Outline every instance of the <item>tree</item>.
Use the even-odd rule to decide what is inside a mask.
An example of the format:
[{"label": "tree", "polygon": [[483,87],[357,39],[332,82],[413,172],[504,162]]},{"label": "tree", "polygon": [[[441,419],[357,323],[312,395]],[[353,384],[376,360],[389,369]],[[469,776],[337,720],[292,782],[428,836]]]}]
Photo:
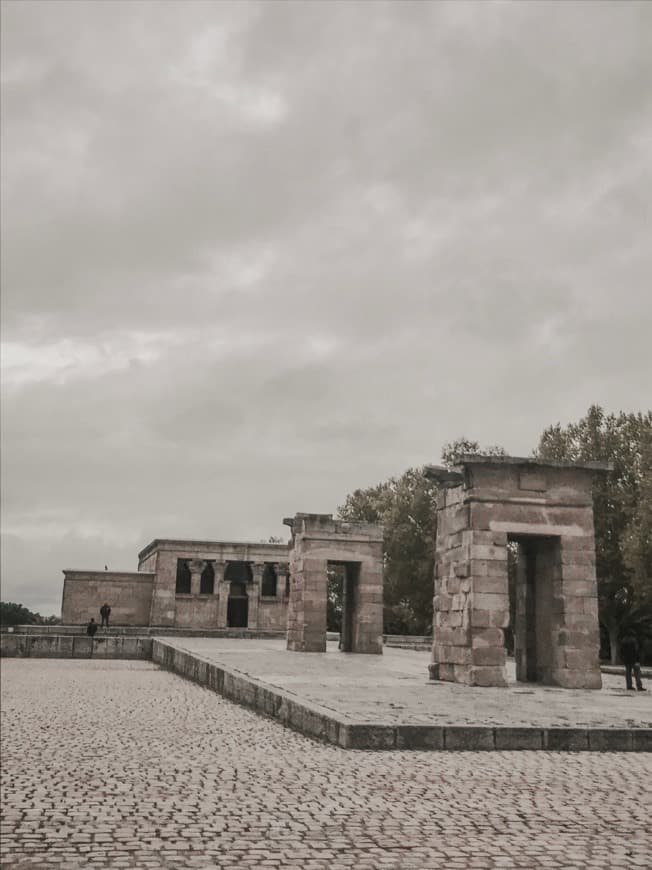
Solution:
[{"label": "tree", "polygon": [[462,437],[452,442],[446,443],[442,449],[442,463],[449,468],[458,464],[462,456],[467,455],[502,456],[506,455],[504,448],[497,445],[481,448],[478,442]]},{"label": "tree", "polygon": [[[432,630],[432,603],[434,587],[434,528],[435,500],[438,490],[437,483],[425,477],[423,468],[412,468],[397,478],[393,477],[373,487],[355,490],[338,509],[338,515],[343,519],[383,524],[384,528],[384,628],[387,633],[406,634],[430,634]],[[463,453],[481,453],[479,443],[463,438],[448,444],[443,448],[442,462],[452,465]],[[504,455],[504,450],[499,447],[492,447],[485,451],[491,455]]]},{"label": "tree", "polygon": [[5,626],[12,626],[32,624],[39,622],[40,618],[39,614],[34,613],[21,604],[9,602],[0,602],[0,625]]},{"label": "tree", "polygon": [[434,550],[432,533],[434,500],[437,485],[425,477],[422,469],[410,469],[398,478],[392,478],[369,489],[358,489],[347,497],[345,503],[337,510],[341,519],[378,523],[384,525],[384,572],[385,630],[389,633],[425,634],[431,631],[432,613]]},{"label": "tree", "polygon": [[577,461],[586,460],[611,461],[615,466],[612,474],[596,477],[593,490],[600,622],[607,637],[611,659],[615,664],[619,655],[619,640],[626,632],[634,631],[648,647],[647,655],[652,654],[652,504],[652,412],[606,414],[600,406],[593,405],[579,422],[563,427],[558,423],[547,428],[541,436],[536,455],[544,459]]}]

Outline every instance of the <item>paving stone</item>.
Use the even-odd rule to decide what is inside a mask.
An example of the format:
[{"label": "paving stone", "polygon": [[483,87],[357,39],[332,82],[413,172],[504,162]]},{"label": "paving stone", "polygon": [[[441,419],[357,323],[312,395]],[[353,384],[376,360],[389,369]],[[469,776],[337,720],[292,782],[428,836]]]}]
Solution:
[{"label": "paving stone", "polygon": [[178,870],[225,870],[233,868],[300,870],[392,870],[544,868],[586,870],[652,866],[648,808],[652,802],[652,754],[646,753],[523,751],[468,752],[352,751],[313,741],[193,683],[143,662],[15,659],[2,661],[2,866],[16,870],[59,868]]}]

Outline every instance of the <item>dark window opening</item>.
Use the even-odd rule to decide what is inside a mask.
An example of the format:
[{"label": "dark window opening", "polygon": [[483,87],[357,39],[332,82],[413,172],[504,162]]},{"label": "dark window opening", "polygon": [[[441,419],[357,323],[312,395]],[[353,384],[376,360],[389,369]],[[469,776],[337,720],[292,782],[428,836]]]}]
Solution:
[{"label": "dark window opening", "polygon": [[277,591],[277,575],[273,566],[269,564],[265,564],[262,580],[262,586],[261,593],[263,597],[276,597]]},{"label": "dark window opening", "polygon": [[250,564],[248,562],[238,561],[232,561],[227,564],[225,572],[225,582],[230,583],[234,582],[247,584],[252,582],[252,573]]},{"label": "dark window opening", "polygon": [[213,594],[214,590],[215,574],[213,565],[211,562],[207,562],[201,574],[200,587],[200,594]]},{"label": "dark window opening", "polygon": [[230,585],[228,602],[227,607],[227,626],[233,628],[246,628],[248,624],[248,599],[246,583],[236,581],[232,581]]},{"label": "dark window opening", "polygon": [[191,573],[189,567],[188,560],[178,559],[177,561],[176,584],[176,594],[190,594],[191,590]]}]

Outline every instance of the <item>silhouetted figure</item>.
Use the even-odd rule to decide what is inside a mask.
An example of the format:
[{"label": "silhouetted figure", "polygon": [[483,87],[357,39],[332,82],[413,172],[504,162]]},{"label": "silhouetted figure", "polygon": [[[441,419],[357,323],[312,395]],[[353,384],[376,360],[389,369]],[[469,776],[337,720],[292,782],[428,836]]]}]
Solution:
[{"label": "silhouetted figure", "polygon": [[637,691],[644,691],[641,677],[640,650],[637,638],[633,634],[629,633],[621,640],[620,648],[622,660],[625,666],[626,686],[627,690],[633,690],[632,679],[632,672],[634,675]]},{"label": "silhouetted figure", "polygon": [[100,609],[101,623],[102,627],[106,626],[108,629],[109,625],[109,619],[111,611],[111,607],[105,602]]},{"label": "silhouetted figure", "polygon": [[93,638],[96,633],[98,629],[98,626],[94,619],[95,618],[91,618],[89,623],[88,623],[86,631],[87,635]]}]

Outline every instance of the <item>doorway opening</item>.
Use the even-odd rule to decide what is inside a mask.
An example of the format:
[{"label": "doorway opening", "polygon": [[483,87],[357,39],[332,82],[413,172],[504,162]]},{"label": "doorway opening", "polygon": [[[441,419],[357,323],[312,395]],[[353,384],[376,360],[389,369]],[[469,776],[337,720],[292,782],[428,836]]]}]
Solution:
[{"label": "doorway opening", "polygon": [[234,628],[248,628],[248,599],[247,586],[252,577],[250,564],[243,562],[229,562],[226,568],[225,575],[225,581],[229,583],[229,593],[227,605],[227,627]]},{"label": "doorway opening", "polygon": [[354,633],[356,622],[356,617],[359,601],[359,585],[360,563],[356,562],[336,561],[328,561],[327,566],[328,583],[327,614],[328,629],[334,631],[339,630],[340,636],[339,649],[344,652],[352,652],[355,643]]},{"label": "doorway opening", "polygon": [[510,626],[506,633],[506,642],[509,646],[509,632],[511,628],[517,682],[536,682],[546,684],[552,683],[553,651],[552,645],[553,613],[553,594],[555,582],[561,579],[561,550],[559,537],[524,536],[510,536],[508,541],[509,555],[508,563],[510,608]]}]

